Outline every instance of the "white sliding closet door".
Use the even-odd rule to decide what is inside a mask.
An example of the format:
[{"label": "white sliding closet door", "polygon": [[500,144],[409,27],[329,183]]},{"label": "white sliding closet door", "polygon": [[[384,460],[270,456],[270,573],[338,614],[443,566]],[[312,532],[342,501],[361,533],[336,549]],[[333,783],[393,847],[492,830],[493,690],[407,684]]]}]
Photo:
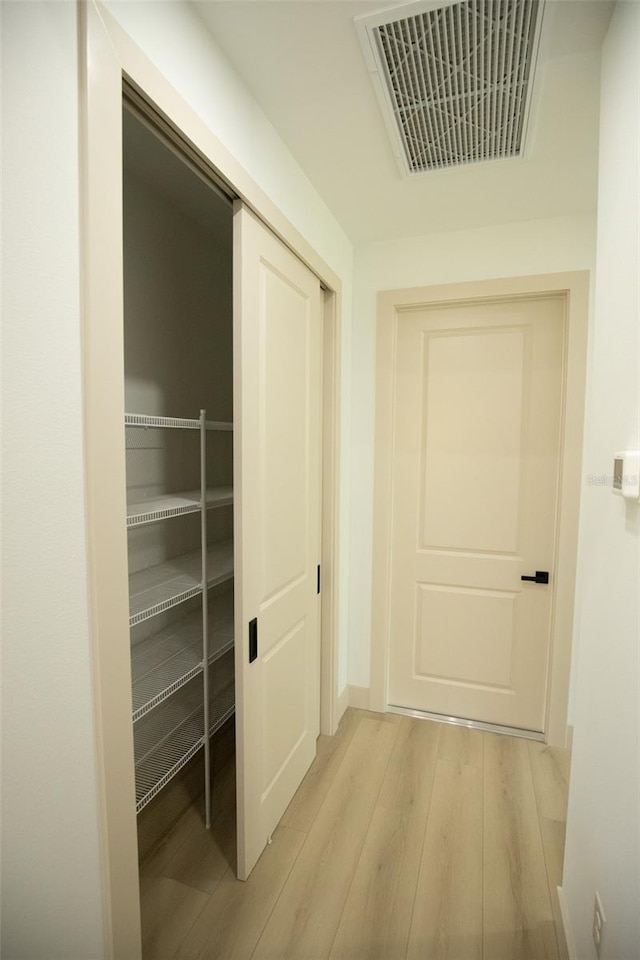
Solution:
[{"label": "white sliding closet door", "polygon": [[[317,277],[240,203],[234,213],[234,301],[236,561],[239,565],[236,592],[236,688],[238,807],[238,877],[247,878],[315,755],[319,724],[319,660],[320,598],[317,594],[317,565],[320,561],[321,499],[321,378],[322,334],[321,289]],[[254,620],[256,647],[250,651]]]}]

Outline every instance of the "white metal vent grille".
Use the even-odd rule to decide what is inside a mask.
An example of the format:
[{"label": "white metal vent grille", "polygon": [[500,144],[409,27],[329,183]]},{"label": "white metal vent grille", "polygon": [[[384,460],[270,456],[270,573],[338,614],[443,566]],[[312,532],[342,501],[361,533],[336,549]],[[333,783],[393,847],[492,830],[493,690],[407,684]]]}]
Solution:
[{"label": "white metal vent grille", "polygon": [[407,7],[382,17],[378,15],[358,24],[383,107],[392,117],[386,118],[405,170],[411,174],[489,160],[519,156],[523,149],[544,0],[467,0],[459,3],[410,5],[416,14],[407,17]]}]

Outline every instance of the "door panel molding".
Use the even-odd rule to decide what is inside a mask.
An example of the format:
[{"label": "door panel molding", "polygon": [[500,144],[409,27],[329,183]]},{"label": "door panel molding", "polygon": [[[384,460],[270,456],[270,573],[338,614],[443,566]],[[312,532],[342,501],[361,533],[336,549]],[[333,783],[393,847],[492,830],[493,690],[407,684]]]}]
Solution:
[{"label": "door panel molding", "polygon": [[587,271],[499,279],[379,292],[376,349],[376,409],[375,432],[371,682],[371,709],[386,711],[389,705],[388,688],[391,570],[395,376],[398,326],[407,311],[426,307],[475,305],[491,301],[563,297],[565,306],[564,383],[561,420],[561,446],[557,534],[554,569],[549,677],[545,714],[545,738],[548,743],[564,746],[566,742],[581,478],[590,275]]},{"label": "door panel molding", "polygon": [[[399,311],[395,395],[392,566],[389,665],[389,699],[392,704],[491,723],[540,731],[544,730],[550,637],[551,587],[531,589],[519,577],[535,564],[552,570],[555,548],[565,327],[565,297],[555,297],[512,298]],[[514,605],[509,617],[506,604],[488,592],[510,592]],[[423,584],[432,586],[416,608],[414,593]],[[445,665],[448,679],[439,676]]]},{"label": "door panel molding", "polygon": [[[235,685],[236,697],[237,869],[239,880],[247,878],[315,756],[319,730],[320,632],[320,602],[316,589],[316,572],[321,553],[321,521],[322,295],[318,278],[238,200],[234,206],[234,409],[243,411],[234,432],[234,478],[241,487],[242,510],[235,511],[234,529],[237,552],[243,559],[235,591]],[[259,641],[256,658],[250,657],[243,639],[253,618],[258,618]]]}]

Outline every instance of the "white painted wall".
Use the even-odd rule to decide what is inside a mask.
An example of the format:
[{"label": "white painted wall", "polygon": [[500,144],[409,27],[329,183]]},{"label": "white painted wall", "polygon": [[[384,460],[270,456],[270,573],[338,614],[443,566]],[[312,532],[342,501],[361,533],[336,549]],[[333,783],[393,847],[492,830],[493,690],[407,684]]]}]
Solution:
[{"label": "white painted wall", "polygon": [[349,584],[348,579],[348,495],[350,455],[349,407],[350,403],[350,321],[352,309],[352,288],[353,250],[348,238],[258,105],[245,88],[193,7],[185,2],[134,2],[119,0],[106,0],[105,6],[137,44],[206,123],[314,248],[343,280],[342,355],[342,428],[340,508],[342,520],[340,549],[342,557],[339,624],[339,689],[347,684],[347,653]]},{"label": "white painted wall", "polygon": [[[640,508],[613,495],[609,486],[586,485],[584,490],[580,558],[582,580],[580,646],[576,692],[573,749],[563,885],[564,898],[576,959],[589,960],[596,957],[591,935],[595,891],[599,890],[607,920],[600,960],[628,960],[640,954]],[[640,133],[640,3],[622,2],[617,5],[603,51],[601,101],[599,191],[595,311],[590,365],[584,476],[610,476],[614,451],[640,447],[640,309],[639,286],[640,241],[639,141]]]},{"label": "white painted wall", "polygon": [[349,631],[349,684],[368,688],[370,680],[370,654],[375,374],[376,293],[380,290],[523,275],[593,269],[596,220],[589,216],[524,222],[472,230],[429,234],[397,241],[376,243],[356,248],[354,271],[354,313],[352,338],[351,421],[350,582]]},{"label": "white painted wall", "polygon": [[82,422],[77,61],[76,7],[71,2],[7,3],[2,7],[3,233],[3,586],[2,755],[3,766],[2,903],[2,957],[92,960],[103,956],[102,893],[100,879],[97,792],[87,598]]}]

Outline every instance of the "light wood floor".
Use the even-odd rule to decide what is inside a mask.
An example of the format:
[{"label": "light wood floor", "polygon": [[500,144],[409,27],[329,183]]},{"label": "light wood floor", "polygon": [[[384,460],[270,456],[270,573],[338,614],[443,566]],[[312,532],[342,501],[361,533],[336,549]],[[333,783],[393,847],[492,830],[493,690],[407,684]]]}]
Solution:
[{"label": "light wood floor", "polygon": [[204,831],[197,809],[191,808],[141,866],[144,957],[184,960],[285,960],[402,960],[565,960],[567,953],[561,929],[556,889],[561,880],[565,825],[568,766],[567,753],[532,742],[437,723],[349,709],[335,737],[318,739],[318,756],[247,883],[240,883],[234,876],[233,768],[226,770],[215,787],[217,815],[211,832]]}]

